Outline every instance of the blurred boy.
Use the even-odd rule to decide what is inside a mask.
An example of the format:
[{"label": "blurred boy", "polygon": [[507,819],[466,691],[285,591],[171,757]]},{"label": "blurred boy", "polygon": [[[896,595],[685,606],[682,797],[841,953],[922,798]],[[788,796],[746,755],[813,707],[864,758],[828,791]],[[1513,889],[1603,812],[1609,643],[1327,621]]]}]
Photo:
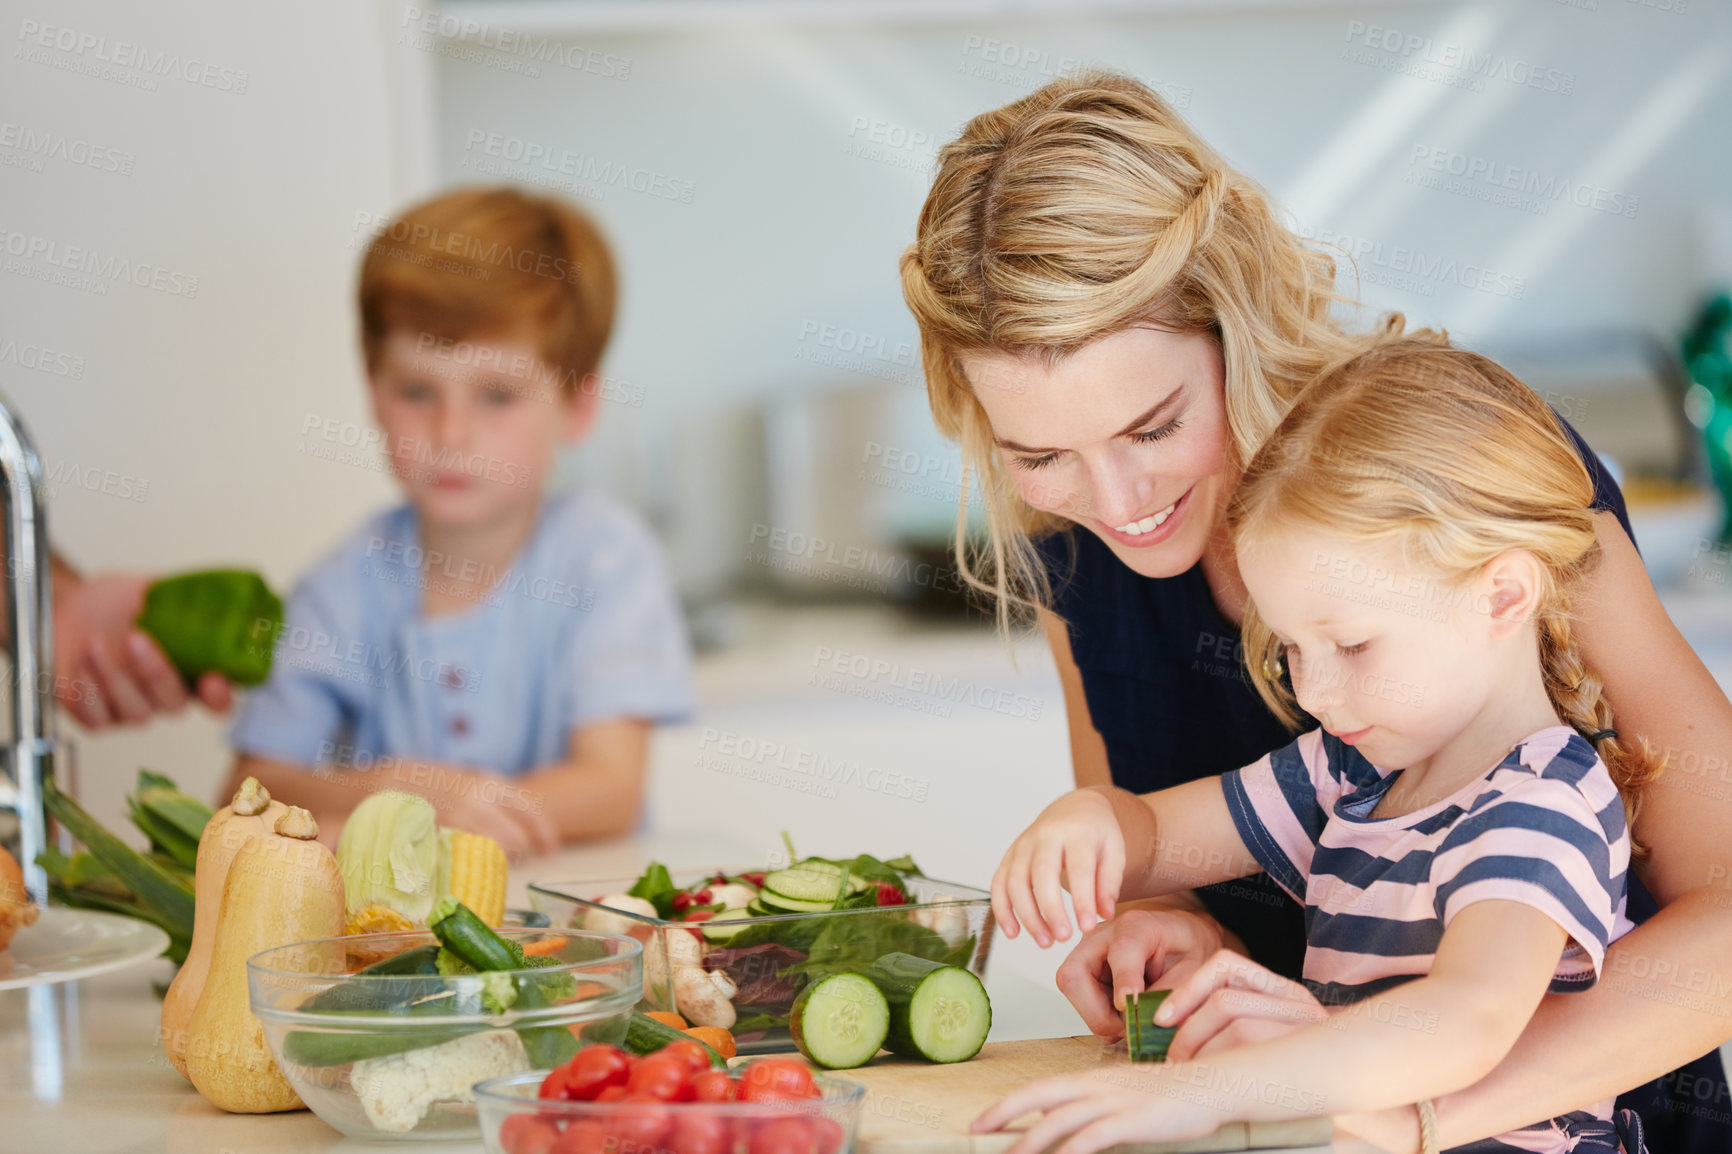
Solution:
[{"label": "blurred boy", "polygon": [[376,789],[405,789],[433,800],[440,824],[492,836],[514,857],[553,851],[564,841],[626,832],[639,820],[650,727],[690,709],[689,652],[676,599],[653,537],[635,516],[598,496],[547,491],[559,449],[583,440],[597,416],[600,362],[616,309],[614,268],[605,242],[589,219],[560,202],[504,188],[455,191],[414,208],[375,237],[362,262],[359,296],[363,348],[379,442],[408,502],[375,518],[307,574],[290,600],[271,678],[246,700],[232,735],[239,756],[228,789],[254,774],[280,799],[312,810],[329,845],[353,807]]}]

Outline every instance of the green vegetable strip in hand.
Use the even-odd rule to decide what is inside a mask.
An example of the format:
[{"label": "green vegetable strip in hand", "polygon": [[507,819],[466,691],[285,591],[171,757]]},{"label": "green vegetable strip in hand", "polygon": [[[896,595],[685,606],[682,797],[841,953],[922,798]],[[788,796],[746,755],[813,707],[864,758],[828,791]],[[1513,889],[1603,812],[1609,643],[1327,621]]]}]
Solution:
[{"label": "green vegetable strip in hand", "polygon": [[1127,1047],[1132,1062],[1164,1062],[1172,1039],[1176,1032],[1176,1027],[1161,1027],[1154,1024],[1154,1017],[1160,1006],[1170,994],[1171,990],[1157,990],[1127,995],[1124,1008]]},{"label": "green vegetable strip in hand", "polygon": [[149,586],[137,626],[155,639],[190,686],[204,673],[213,670],[242,685],[258,685],[267,678],[272,663],[274,643],[282,625],[283,603],[256,572],[240,570],[208,570],[162,579]]}]

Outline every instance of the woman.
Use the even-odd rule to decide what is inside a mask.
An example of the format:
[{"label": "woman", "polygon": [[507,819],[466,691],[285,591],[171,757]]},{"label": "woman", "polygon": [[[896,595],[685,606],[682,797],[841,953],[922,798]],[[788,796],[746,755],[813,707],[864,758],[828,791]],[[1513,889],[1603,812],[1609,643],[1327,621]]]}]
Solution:
[{"label": "woman", "polygon": [[[1064,685],[1078,785],[1109,781],[1142,793],[1248,764],[1291,738],[1242,677],[1238,633],[1246,598],[1222,519],[1240,470],[1309,378],[1385,335],[1351,336],[1333,320],[1335,263],[1281,225],[1261,191],[1222,163],[1157,96],[1128,78],[1096,73],[1058,81],[1007,107],[976,117],[940,155],[940,166],[902,269],[905,296],[919,323],[931,403],[939,429],[957,440],[985,496],[989,533],[983,550],[964,546],[959,513],[959,571],[995,598],[1002,624],[1032,608],[1049,638]],[[1603,561],[1585,597],[1578,634],[1622,728],[1650,739],[1675,767],[1650,790],[1635,836],[1653,849],[1632,880],[1631,914],[1643,923],[1608,951],[1603,979],[1589,993],[1549,997],[1515,1049],[1490,1077],[1437,1102],[1441,1145],[1456,1146],[1630,1090],[1619,1104],[1642,1111],[1653,1150],[1732,1150],[1717,1046],[1732,1036],[1732,983],[1719,976],[1732,944],[1732,892],[1723,888],[1732,836],[1732,788],[1717,784],[1732,760],[1732,706],[1667,617],[1645,575],[1616,486],[1577,436],[1591,473]],[[1303,925],[1271,884],[1221,886],[1127,913],[1087,932],[1060,972],[1060,985],[1095,1031],[1116,1033],[1110,993],[1177,984],[1227,945],[1286,975],[1297,975]],[[1273,1035],[1316,1007],[1218,995],[1196,1013],[1175,1044],[1182,1055]],[[1412,1110],[1342,1120],[1392,1152],[1419,1148]],[[1318,566],[1349,597],[1378,597],[1378,577]],[[1256,981],[1250,966],[1215,963],[1222,985]],[[1671,974],[1691,974],[1689,995],[1667,984]],[[1376,686],[1377,693],[1423,692],[1423,687]]]}]

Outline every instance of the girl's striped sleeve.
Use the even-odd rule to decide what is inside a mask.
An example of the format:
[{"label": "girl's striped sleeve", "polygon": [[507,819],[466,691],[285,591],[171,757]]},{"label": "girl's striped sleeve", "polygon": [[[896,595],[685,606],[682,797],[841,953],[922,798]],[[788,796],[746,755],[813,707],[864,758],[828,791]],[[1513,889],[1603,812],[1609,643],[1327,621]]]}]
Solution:
[{"label": "girl's striped sleeve", "polygon": [[1324,747],[1322,729],[1312,731],[1248,766],[1222,774],[1222,784],[1229,810],[1242,840],[1270,877],[1299,902],[1304,902],[1312,858],[1327,817],[1326,805],[1341,793],[1341,784]]},{"label": "girl's striped sleeve", "polygon": [[1586,773],[1568,757],[1559,756],[1538,775],[1499,782],[1503,789],[1457,820],[1436,851],[1431,870],[1435,911],[1445,928],[1461,910],[1478,901],[1500,899],[1524,903],[1551,917],[1571,938],[1551,986],[1553,993],[1587,988],[1596,980],[1623,904],[1630,850],[1622,804],[1605,771]]}]

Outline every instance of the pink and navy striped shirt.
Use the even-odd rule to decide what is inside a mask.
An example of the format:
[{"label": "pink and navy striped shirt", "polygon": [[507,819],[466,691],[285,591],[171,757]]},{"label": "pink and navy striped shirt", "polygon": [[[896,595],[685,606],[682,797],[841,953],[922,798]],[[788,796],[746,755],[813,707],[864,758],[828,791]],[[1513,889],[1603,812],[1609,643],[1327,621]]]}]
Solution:
[{"label": "pink and navy striped shirt", "polygon": [[[1226,800],[1243,842],[1273,880],[1304,906],[1307,935],[1303,980],[1323,1005],[1346,1006],[1427,974],[1445,928],[1463,908],[1488,898],[1517,901],[1542,911],[1570,934],[1550,986],[1552,992],[1582,991],[1595,983],[1608,945],[1633,926],[1624,913],[1630,846],[1623,805],[1608,771],[1588,742],[1568,726],[1553,726],[1531,734],[1485,776],[1414,812],[1376,819],[1370,815],[1402,771],[1382,771],[1352,747],[1318,729],[1222,779]],[[1457,1150],[1548,1152],[1618,1150],[1610,1101]]]}]

